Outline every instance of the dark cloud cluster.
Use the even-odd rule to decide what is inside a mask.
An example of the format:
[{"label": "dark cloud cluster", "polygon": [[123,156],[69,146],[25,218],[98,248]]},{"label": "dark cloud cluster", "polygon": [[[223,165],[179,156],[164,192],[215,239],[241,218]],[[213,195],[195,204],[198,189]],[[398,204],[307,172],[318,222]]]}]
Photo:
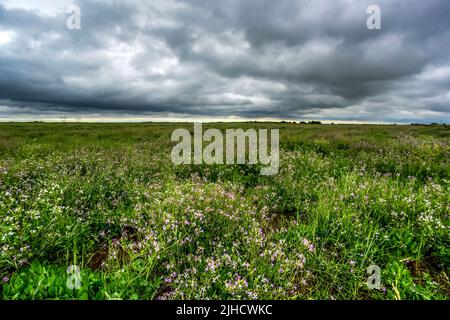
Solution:
[{"label": "dark cloud cluster", "polygon": [[[0,0],[0,118],[12,118],[17,115],[87,115],[91,114],[163,115],[295,119],[313,118],[319,119],[410,122],[450,120],[450,3],[446,0],[363,0],[359,1],[339,0],[217,0],[87,1],[54,1],[52,5],[39,6],[39,1],[14,1]],[[66,6],[72,2],[81,8],[81,30],[66,29]],[[366,7],[376,3],[381,9],[381,30],[369,30],[366,26]]]}]

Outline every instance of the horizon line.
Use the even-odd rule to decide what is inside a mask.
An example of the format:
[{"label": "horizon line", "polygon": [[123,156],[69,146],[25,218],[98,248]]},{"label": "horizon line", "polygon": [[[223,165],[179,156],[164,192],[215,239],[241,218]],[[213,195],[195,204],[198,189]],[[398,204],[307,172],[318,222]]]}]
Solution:
[{"label": "horizon line", "polygon": [[78,123],[95,124],[133,124],[156,123],[269,123],[292,124],[308,124],[312,125],[316,124],[329,125],[447,125],[447,123],[442,121],[438,122],[433,121],[421,122],[413,122],[409,121],[405,122],[374,121],[352,120],[296,120],[268,119],[260,120],[238,119],[204,119],[200,120],[176,119],[170,119],[125,120],[101,119],[103,120],[85,119],[68,119],[64,120],[58,119],[41,119],[37,120],[29,119],[0,119],[0,123],[59,123],[74,124]]}]

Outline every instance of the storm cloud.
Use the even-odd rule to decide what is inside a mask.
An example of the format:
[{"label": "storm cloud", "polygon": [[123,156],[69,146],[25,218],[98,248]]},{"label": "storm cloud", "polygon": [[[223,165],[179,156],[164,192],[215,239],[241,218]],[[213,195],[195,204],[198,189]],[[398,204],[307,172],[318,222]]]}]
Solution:
[{"label": "storm cloud", "polygon": [[[161,116],[195,116],[288,119],[318,119],[405,122],[450,121],[450,4],[448,0],[366,0],[357,1],[341,0],[238,0],[66,1],[0,1],[0,118],[14,119],[24,115],[35,117],[46,115],[102,115]],[[81,8],[81,30],[71,30],[66,27],[68,4],[75,4]],[[374,4],[381,8],[381,30],[371,30],[366,27],[367,7]]]}]

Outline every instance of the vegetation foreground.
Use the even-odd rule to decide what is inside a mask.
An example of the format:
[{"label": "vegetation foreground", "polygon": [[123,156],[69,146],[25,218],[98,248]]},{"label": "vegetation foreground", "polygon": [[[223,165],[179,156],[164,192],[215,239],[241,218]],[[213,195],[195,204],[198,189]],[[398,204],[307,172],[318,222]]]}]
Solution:
[{"label": "vegetation foreground", "polygon": [[[258,166],[240,165],[174,165],[171,161],[171,132],[178,127],[193,129],[192,124],[160,124],[2,123],[0,127],[0,295],[3,299],[450,299],[449,177],[450,129],[446,126],[400,126],[322,125],[259,123],[209,124],[204,128],[280,128],[280,170],[276,176],[261,176]],[[367,289],[367,269],[371,264],[381,267],[381,290]],[[71,290],[67,285],[69,265],[78,265],[81,271],[80,288]]]}]

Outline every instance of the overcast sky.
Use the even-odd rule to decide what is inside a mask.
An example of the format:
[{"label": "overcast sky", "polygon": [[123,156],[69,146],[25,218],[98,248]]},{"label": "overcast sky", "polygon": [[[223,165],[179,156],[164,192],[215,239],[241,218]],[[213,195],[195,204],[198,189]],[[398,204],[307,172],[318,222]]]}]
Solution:
[{"label": "overcast sky", "polygon": [[[84,118],[95,117],[127,119],[196,118],[239,119],[345,120],[387,122],[450,122],[450,0],[444,0],[322,0],[137,0],[133,1],[41,0],[0,0],[0,119]],[[67,7],[72,3],[81,8],[81,30],[70,30],[66,27]],[[370,30],[366,28],[367,6],[377,4],[381,10],[381,30]]]}]

